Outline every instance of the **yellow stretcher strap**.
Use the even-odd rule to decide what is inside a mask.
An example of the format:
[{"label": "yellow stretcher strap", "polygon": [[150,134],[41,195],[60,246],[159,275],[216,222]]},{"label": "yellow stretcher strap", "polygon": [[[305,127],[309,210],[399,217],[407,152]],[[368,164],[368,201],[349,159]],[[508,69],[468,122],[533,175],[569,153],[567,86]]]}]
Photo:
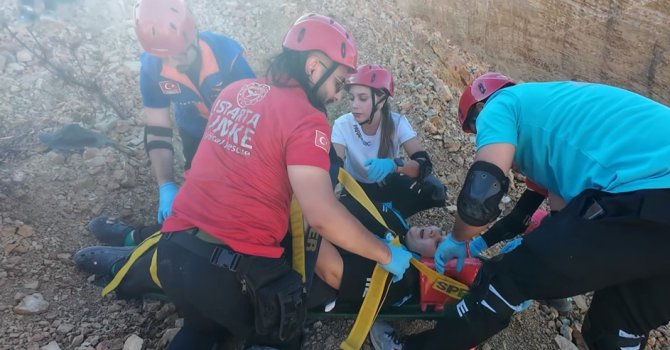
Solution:
[{"label": "yellow stretcher strap", "polygon": [[370,286],[355,320],[351,330],[347,338],[340,344],[340,349],[345,350],[359,350],[362,346],[375,318],[378,314],[388,289],[386,284],[389,273],[378,265],[374,269],[372,274]]},{"label": "yellow stretcher strap", "polygon": [[[447,276],[443,275],[428,267],[416,259],[412,258],[410,263],[418,270],[426,275],[429,281],[433,284],[433,288],[453,298],[459,299],[469,291],[468,286]],[[377,220],[381,224],[389,230],[380,213],[370,200],[367,195],[353,177],[341,168],[338,179],[352,196],[368,210]]]},{"label": "yellow stretcher strap", "polygon": [[388,227],[383,218],[377,209],[371,201],[358,182],[347,172],[341,167],[338,176],[338,180],[352,197],[358,202],[365,207],[370,214],[381,224],[388,229]]},{"label": "yellow stretcher strap", "polygon": [[305,230],[303,217],[301,208],[300,207],[295,196],[293,196],[290,209],[290,226],[292,238],[292,263],[293,269],[301,275],[303,283],[306,283],[306,274],[305,251]]},{"label": "yellow stretcher strap", "polygon": [[[389,286],[386,282],[389,274],[378,265],[374,269],[369,288],[350,333],[339,348],[346,350],[356,350],[360,349],[381,307],[383,299]],[[432,288],[453,298],[460,299],[469,291],[468,286],[449,277],[438,273],[412,257],[411,264],[426,276],[431,283]],[[355,200],[362,204],[375,219],[387,229],[392,232],[388,227],[377,209],[370,200],[356,180],[341,168],[337,178]],[[395,245],[400,245],[397,235],[391,243]]]},{"label": "yellow stretcher strap", "polygon": [[[117,288],[125,276],[137,259],[143,255],[143,254],[157,243],[161,237],[161,232],[159,231],[147,238],[135,248],[128,259],[117,273],[110,283],[102,290],[102,296],[106,295]],[[156,283],[159,279],[155,273],[156,269],[155,265],[156,257],[152,257],[152,262],[150,270],[153,282],[154,281],[159,287],[161,283]]]},{"label": "yellow stretcher strap", "polygon": [[162,289],[162,286],[158,277],[157,272],[157,254],[158,250],[156,248],[153,253],[150,268],[150,273],[152,280],[158,287]]},{"label": "yellow stretcher strap", "polygon": [[[357,350],[361,348],[374,321],[380,309],[389,286],[386,282],[389,276],[388,272],[378,265],[376,265],[373,271],[369,288],[349,334],[340,346],[341,350]],[[345,170],[341,168],[338,175],[338,179],[345,189],[375,217],[375,219],[388,229],[388,227],[381,215],[360,186]],[[399,241],[396,236],[392,243],[399,245]]]}]

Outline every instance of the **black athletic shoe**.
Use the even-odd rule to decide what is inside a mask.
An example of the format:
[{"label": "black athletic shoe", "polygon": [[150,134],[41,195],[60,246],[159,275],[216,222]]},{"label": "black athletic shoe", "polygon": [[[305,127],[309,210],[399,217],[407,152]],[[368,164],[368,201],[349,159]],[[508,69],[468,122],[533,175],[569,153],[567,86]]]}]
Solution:
[{"label": "black athletic shoe", "polygon": [[98,216],[89,222],[89,223],[86,227],[88,231],[94,235],[101,242],[114,246],[124,246],[126,235],[135,229],[133,227],[124,223],[119,219],[115,217],[103,216]]},{"label": "black athletic shoe", "polygon": [[134,247],[119,247],[97,246],[82,248],[75,254],[74,259],[76,266],[83,271],[100,276],[114,276],[120,266],[121,265],[115,267],[115,264],[124,262],[134,249]]}]

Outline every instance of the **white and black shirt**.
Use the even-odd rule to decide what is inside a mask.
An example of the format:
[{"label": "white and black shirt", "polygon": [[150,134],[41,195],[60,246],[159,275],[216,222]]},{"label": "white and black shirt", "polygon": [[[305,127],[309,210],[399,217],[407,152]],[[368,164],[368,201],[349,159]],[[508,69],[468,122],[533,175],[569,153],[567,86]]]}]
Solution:
[{"label": "white and black shirt", "polygon": [[[343,145],[345,148],[345,168],[356,180],[366,183],[371,183],[366,178],[367,170],[364,165],[367,160],[377,158],[381,139],[381,123],[374,135],[367,135],[363,132],[362,128],[355,119],[351,112],[341,116],[336,119],[333,126],[331,139],[332,143]],[[392,141],[392,152],[389,158],[396,158],[399,154],[400,146],[417,135],[413,129],[405,116],[396,113],[392,113],[392,120],[395,125],[395,131]]]}]

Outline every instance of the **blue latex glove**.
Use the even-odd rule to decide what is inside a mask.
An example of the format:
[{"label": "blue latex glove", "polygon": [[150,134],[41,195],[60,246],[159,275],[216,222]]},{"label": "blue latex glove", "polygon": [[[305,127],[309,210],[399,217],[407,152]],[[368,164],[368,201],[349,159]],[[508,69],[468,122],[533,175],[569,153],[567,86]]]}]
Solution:
[{"label": "blue latex glove", "polygon": [[413,255],[403,247],[399,247],[391,244],[390,243],[386,243],[390,250],[391,254],[391,261],[387,264],[380,264],[385,270],[394,275],[393,280],[394,283],[400,281],[403,277],[405,271],[410,265],[410,261]]},{"label": "blue latex glove", "polygon": [[396,166],[395,162],[391,159],[387,158],[378,158],[374,159],[370,159],[365,162],[364,166],[368,168],[367,173],[367,180],[374,182],[379,182],[383,180],[387,176],[395,170]]},{"label": "blue latex glove", "polygon": [[[383,241],[384,243],[389,244],[395,238],[394,234],[390,232],[386,232],[385,236],[383,238],[378,236],[376,237],[379,239]],[[404,244],[400,244],[400,247],[405,250],[412,254],[412,257],[416,259],[420,259],[421,257],[418,253],[410,251]]]},{"label": "blue latex glove", "polygon": [[442,241],[439,245],[435,253],[435,258],[434,258],[436,270],[441,273],[444,274],[445,263],[454,258],[458,259],[456,267],[457,272],[461,271],[463,267],[466,254],[466,246],[465,241],[458,241],[453,238],[450,232]]},{"label": "blue latex glove", "polygon": [[157,218],[158,223],[162,224],[165,219],[171,214],[173,201],[179,189],[175,182],[167,182],[159,186],[159,205],[158,209]]},{"label": "blue latex glove", "polygon": [[470,256],[475,257],[480,257],[482,252],[489,248],[485,241],[481,236],[479,236],[473,239],[472,239],[469,245],[470,249]]},{"label": "blue latex glove", "polygon": [[534,300],[527,300],[523,302],[514,309],[514,312],[517,313],[524,311],[529,308],[532,304],[532,301]]},{"label": "blue latex glove", "polygon": [[522,242],[522,237],[519,237],[509,242],[500,249],[499,253],[501,254],[505,254],[510,252],[520,245]]}]

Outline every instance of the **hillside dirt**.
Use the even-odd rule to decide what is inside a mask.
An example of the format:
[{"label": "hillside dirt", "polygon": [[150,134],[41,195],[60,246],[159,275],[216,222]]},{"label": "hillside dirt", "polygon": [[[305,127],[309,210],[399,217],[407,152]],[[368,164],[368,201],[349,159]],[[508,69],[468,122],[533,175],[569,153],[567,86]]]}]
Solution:
[{"label": "hillside dirt", "polygon": [[[157,192],[142,144],[143,131],[138,81],[140,48],[136,41],[130,17],[132,0],[82,0],[64,2],[55,14],[29,26],[18,22],[15,5],[6,0],[0,10],[0,160],[0,349],[163,349],[181,323],[171,304],[158,301],[121,301],[111,297],[100,297],[100,288],[91,284],[91,277],[75,269],[72,258],[77,249],[98,243],[84,228],[90,219],[99,215],[115,215],[132,224],[150,224],[155,220]],[[464,85],[476,75],[487,70],[489,64],[455,46],[437,30],[401,11],[392,0],[349,1],[311,0],[290,1],[274,0],[231,1],[200,0],[190,2],[201,29],[223,33],[243,43],[255,72],[264,73],[269,57],[279,52],[282,36],[293,21],[306,11],[332,15],[348,27],[358,41],[360,63],[379,63],[393,70],[396,82],[395,110],[407,115],[434,161],[436,174],[449,187],[450,199],[447,208],[432,210],[412,219],[413,224],[435,224],[447,229],[452,225],[457,192],[473,156],[473,139],[462,132],[456,121],[457,100]],[[562,316],[552,309],[535,302],[528,311],[515,316],[506,330],[481,345],[479,349],[559,349],[560,337],[571,337],[573,327],[579,328],[590,296],[575,296],[573,313]],[[108,136],[118,147],[90,148],[77,152],[56,152],[41,144],[38,135],[70,123],[75,123]],[[330,321],[310,322],[304,349],[335,349],[349,331],[352,321]],[[663,327],[653,332],[647,349],[669,349],[670,329]],[[23,316],[16,307],[25,297],[42,298],[43,311]],[[404,334],[429,328],[430,321],[394,322]],[[510,196],[504,200],[505,210],[510,210],[524,185],[516,178]],[[330,107],[331,119],[347,110],[347,100]]]}]

